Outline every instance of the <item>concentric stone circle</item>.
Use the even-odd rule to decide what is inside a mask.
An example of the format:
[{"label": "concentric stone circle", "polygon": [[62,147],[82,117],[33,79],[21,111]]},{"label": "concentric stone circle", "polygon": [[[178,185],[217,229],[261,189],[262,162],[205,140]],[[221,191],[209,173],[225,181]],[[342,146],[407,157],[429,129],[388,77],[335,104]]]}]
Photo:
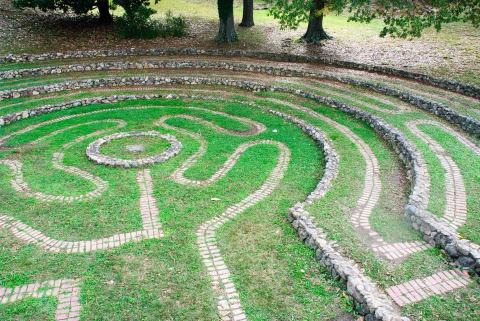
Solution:
[{"label": "concentric stone circle", "polygon": [[[96,140],[87,147],[86,152],[87,157],[96,164],[114,167],[132,168],[148,166],[153,164],[165,162],[178,154],[182,148],[181,142],[174,136],[170,134],[162,134],[156,131],[142,131],[138,132],[128,132],[116,133]],[[158,137],[166,140],[170,143],[170,147],[165,151],[159,154],[153,156],[132,160],[116,158],[105,155],[101,152],[102,145],[114,140],[128,137]]]}]

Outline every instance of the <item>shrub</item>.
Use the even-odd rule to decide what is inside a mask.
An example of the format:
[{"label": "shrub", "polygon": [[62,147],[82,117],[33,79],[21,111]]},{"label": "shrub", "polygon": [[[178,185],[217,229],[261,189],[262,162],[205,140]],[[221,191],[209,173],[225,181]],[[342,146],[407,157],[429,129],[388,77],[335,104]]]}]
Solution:
[{"label": "shrub", "polygon": [[118,18],[117,22],[119,35],[124,38],[154,38],[158,36],[158,28],[155,22],[149,17],[156,12],[155,10],[142,6],[136,10],[130,13],[126,13],[122,16]]},{"label": "shrub", "polygon": [[159,24],[161,25],[160,36],[165,37],[181,37],[186,35],[188,26],[185,17],[181,16],[174,16],[169,10],[166,14],[165,22]]},{"label": "shrub", "polygon": [[155,13],[155,10],[142,6],[135,11],[129,14],[126,13],[117,20],[119,35],[124,38],[149,38],[147,39],[158,37],[181,37],[186,34],[188,26],[186,20],[183,16],[174,16],[169,10],[166,14],[164,22],[152,19],[151,20],[151,15]]}]

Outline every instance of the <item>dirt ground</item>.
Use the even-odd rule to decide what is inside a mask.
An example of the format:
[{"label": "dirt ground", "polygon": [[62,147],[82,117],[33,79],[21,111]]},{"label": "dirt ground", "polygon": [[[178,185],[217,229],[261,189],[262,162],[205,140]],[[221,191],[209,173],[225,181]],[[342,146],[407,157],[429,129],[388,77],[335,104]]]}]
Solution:
[{"label": "dirt ground", "polygon": [[[370,64],[390,66],[455,79],[480,85],[480,30],[470,26],[458,24],[446,27],[442,33],[427,31],[421,39],[407,40],[378,37],[378,30],[371,26],[351,23],[334,17],[330,21],[327,16],[326,25],[327,31],[335,38],[320,45],[307,45],[297,41],[302,34],[302,30],[293,31],[280,29],[274,21],[264,22],[250,29],[238,28],[240,39],[238,43],[220,46],[226,48],[262,50],[324,56]],[[187,15],[190,25],[188,37],[173,39],[131,40],[118,38],[113,26],[99,26],[93,20],[73,18],[67,19],[30,10],[20,11],[12,8],[9,0],[0,0],[0,55],[11,53],[33,53],[110,48],[151,47],[184,47],[213,48],[220,47],[213,40],[218,27],[215,18],[209,19]]]}]

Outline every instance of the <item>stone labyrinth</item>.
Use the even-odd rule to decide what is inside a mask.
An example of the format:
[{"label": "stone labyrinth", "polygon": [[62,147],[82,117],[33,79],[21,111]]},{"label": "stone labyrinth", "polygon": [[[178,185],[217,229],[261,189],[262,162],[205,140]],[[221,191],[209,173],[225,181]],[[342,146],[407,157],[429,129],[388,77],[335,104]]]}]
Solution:
[{"label": "stone labyrinth", "polygon": [[0,241],[2,248],[0,271],[0,319],[65,320],[336,320],[353,310],[368,320],[469,320],[479,318],[480,228],[480,88],[391,69],[308,57],[250,52],[136,49],[2,57],[0,67]]}]

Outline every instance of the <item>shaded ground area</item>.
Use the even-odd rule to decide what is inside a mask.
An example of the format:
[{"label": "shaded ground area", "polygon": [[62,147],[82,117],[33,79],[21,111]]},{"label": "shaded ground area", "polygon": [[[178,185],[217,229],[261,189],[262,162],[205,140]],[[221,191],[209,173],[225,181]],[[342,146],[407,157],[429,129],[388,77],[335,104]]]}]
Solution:
[{"label": "shaded ground area", "polygon": [[[334,36],[333,40],[325,42],[323,46],[306,45],[297,41],[304,30],[304,26],[296,31],[280,30],[273,18],[269,17],[266,10],[259,5],[254,15],[258,26],[250,29],[237,28],[240,34],[240,42],[226,47],[238,49],[263,50],[325,56],[364,63],[390,66],[480,84],[480,32],[469,25],[457,24],[447,26],[442,33],[427,31],[421,39],[405,40],[378,37],[381,26],[381,21],[366,25],[347,22],[347,17],[331,15],[327,17],[325,23],[327,31]],[[21,12],[12,8],[9,0],[0,0],[0,54],[26,52],[31,53],[88,49],[138,47],[182,47],[215,48],[219,46],[212,40],[217,30],[215,1],[206,0],[184,1],[165,0],[156,5],[161,17],[167,10],[171,10],[176,14],[184,14],[188,19],[191,25],[188,36],[178,39],[128,40],[118,38],[113,27],[98,26],[88,18],[78,19],[74,22],[55,16],[48,16],[31,11]],[[237,23],[241,16],[241,8],[237,3],[236,12]]]}]

